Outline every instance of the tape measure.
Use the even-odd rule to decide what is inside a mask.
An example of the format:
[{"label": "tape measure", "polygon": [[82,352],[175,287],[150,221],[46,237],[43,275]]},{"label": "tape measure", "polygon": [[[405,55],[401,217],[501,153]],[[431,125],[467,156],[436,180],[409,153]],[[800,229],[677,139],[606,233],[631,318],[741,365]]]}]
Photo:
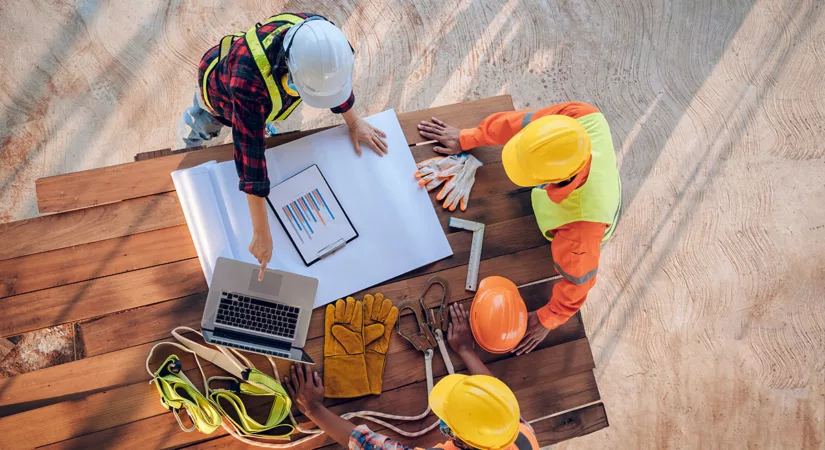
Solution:
[{"label": "tape measure", "polygon": [[468,291],[476,292],[478,284],[478,277],[482,248],[485,225],[481,223],[458,218],[451,217],[449,220],[449,227],[454,228],[461,229],[473,232],[469,261],[468,266],[468,271],[465,288]]}]

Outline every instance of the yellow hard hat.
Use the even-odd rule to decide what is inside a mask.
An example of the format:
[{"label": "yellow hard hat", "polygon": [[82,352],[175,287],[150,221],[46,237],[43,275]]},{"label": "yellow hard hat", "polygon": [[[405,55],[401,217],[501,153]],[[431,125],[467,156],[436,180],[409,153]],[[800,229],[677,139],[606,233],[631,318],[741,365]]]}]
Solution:
[{"label": "yellow hard hat", "polygon": [[435,385],[429,396],[429,403],[434,413],[446,423],[456,437],[471,446],[481,449],[499,450],[507,448],[514,443],[519,434],[520,412],[517,401],[512,391],[501,381],[491,376],[453,374],[445,377]]},{"label": "yellow hard hat", "polygon": [[591,154],[591,143],[589,135],[582,125],[571,117],[560,115],[550,115],[534,120],[507,142],[502,153],[502,161],[506,172],[511,181],[517,185],[527,187],[550,183],[557,183],[571,178],[585,166]]}]

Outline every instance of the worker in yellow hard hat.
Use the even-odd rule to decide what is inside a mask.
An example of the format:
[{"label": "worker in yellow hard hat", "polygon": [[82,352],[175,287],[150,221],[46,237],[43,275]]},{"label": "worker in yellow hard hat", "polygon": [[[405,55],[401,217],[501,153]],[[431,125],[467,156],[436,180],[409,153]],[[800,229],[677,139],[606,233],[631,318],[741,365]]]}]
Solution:
[{"label": "worker in yellow hard hat", "polygon": [[[450,309],[451,321],[448,331],[448,342],[454,352],[460,356],[465,363],[470,375],[456,374],[446,376],[435,385],[428,398],[431,409],[440,418],[440,429],[446,438],[445,442],[434,447],[455,450],[538,450],[539,445],[532,427],[520,417],[520,409],[515,395],[503,382],[494,377],[475,352],[475,344],[469,325],[469,315],[462,305],[451,304]],[[283,383],[294,402],[302,412],[333,439],[348,449],[387,450],[406,450],[414,448],[406,446],[383,435],[372,431],[366,426],[357,426],[333,413],[323,405],[324,389],[321,376],[308,365],[292,365],[290,377],[284,378]]]},{"label": "worker in yellow hard hat", "polygon": [[612,236],[621,211],[621,186],[612,139],[607,121],[601,112],[591,105],[579,102],[569,102],[539,109],[497,113],[488,117],[476,128],[460,130],[433,117],[431,121],[423,121],[417,126],[422,137],[440,142],[435,151],[444,154],[458,154],[483,145],[504,145],[502,156],[503,167],[511,181],[518,186],[532,187],[532,206],[541,233],[550,241],[555,270],[564,278],[554,286],[549,303],[536,311],[529,313],[527,331],[513,351],[519,354],[531,351],[554,329],[563,324],[582,307],[589,291],[595,284],[601,245]]}]

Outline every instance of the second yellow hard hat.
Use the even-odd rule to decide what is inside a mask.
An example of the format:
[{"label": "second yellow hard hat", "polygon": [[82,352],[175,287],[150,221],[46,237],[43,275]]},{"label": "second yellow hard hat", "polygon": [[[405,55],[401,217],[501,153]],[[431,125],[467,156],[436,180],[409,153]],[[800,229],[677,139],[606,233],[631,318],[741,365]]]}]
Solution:
[{"label": "second yellow hard hat", "polygon": [[507,142],[502,153],[502,161],[506,172],[511,181],[517,185],[527,187],[550,183],[556,183],[569,179],[580,171],[585,166],[591,155],[591,143],[589,135],[582,125],[571,117],[560,115],[550,115],[534,120]]},{"label": "second yellow hard hat", "polygon": [[505,449],[514,443],[519,434],[520,412],[515,395],[503,382],[491,376],[453,374],[445,377],[435,385],[429,396],[429,403],[433,411],[452,431],[457,438],[476,448],[495,450]]}]

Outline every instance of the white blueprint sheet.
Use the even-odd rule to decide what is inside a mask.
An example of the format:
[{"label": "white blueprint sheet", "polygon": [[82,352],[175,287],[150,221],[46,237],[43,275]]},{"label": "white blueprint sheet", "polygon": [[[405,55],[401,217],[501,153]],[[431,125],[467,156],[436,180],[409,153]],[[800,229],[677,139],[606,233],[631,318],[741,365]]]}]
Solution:
[{"label": "white blueprint sheet", "polygon": [[[371,124],[387,133],[389,154],[381,158],[370,149],[363,148],[363,156],[359,157],[353,151],[347,130],[344,126],[324,131],[266,151],[267,165],[271,182],[276,184],[316,163],[360,235],[339,251],[308,267],[303,262],[278,221],[269,210],[273,242],[273,257],[268,267],[298,273],[320,279],[315,302],[316,307],[384,282],[394,277],[449,256],[452,252],[426,191],[419,187],[413,175],[416,169],[414,161],[394,112],[390,110],[366,118]],[[255,259],[248,251],[252,230],[245,194],[238,190],[238,181],[233,161],[180,170],[172,175],[208,283],[217,256],[228,256],[235,259],[255,263]],[[215,189],[209,191],[201,174],[206,168]],[[183,177],[181,172],[197,171],[198,176]],[[219,232],[216,228],[224,227],[224,233]]]}]

